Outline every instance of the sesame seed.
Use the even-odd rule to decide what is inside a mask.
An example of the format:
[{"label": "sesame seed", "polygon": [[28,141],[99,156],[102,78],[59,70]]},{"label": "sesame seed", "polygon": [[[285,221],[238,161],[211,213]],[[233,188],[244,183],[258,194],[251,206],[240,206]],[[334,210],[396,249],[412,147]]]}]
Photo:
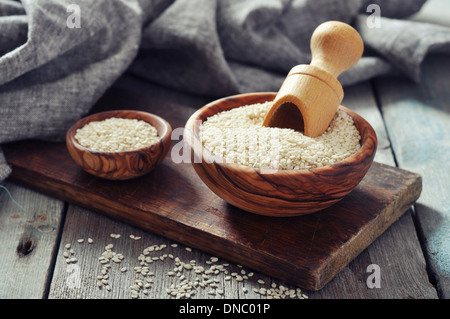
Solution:
[{"label": "sesame seed", "polygon": [[136,299],[138,298],[138,292],[134,290],[131,290],[130,294],[131,298]]}]

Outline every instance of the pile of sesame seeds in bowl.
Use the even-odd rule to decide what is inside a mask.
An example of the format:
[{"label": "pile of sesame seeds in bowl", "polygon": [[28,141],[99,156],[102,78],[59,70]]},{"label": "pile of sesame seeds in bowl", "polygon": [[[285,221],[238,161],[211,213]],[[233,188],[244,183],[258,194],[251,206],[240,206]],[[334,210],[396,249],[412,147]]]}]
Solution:
[{"label": "pile of sesame seeds in bowl", "polygon": [[91,122],[76,130],[75,139],[83,146],[94,151],[109,152],[120,152],[131,151],[147,147],[159,141],[160,138],[155,127],[148,123],[142,120],[134,119],[112,117],[103,120]]},{"label": "pile of sesame seeds in bowl", "polygon": [[359,150],[361,135],[355,126],[352,118],[342,110],[338,110],[327,130],[320,136],[312,138],[292,129],[269,127],[263,127],[262,124],[265,116],[269,110],[272,102],[268,101],[243,106],[220,112],[206,119],[200,127],[200,138],[204,147],[217,157],[223,159],[225,163],[234,163],[249,166],[255,168],[271,168],[280,170],[307,169],[335,164],[345,159]]}]

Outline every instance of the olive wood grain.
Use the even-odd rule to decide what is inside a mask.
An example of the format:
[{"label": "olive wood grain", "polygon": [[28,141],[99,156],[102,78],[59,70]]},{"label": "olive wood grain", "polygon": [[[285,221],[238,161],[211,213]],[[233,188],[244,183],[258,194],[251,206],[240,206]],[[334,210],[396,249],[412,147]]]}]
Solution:
[{"label": "olive wood grain", "polygon": [[[172,129],[169,123],[161,117],[146,112],[130,110],[115,110],[102,112],[90,115],[76,122],[68,131],[66,137],[66,144],[69,152],[75,162],[83,168],[86,172],[99,177],[112,180],[125,180],[135,178],[148,173],[152,170],[163,160],[170,148],[171,144],[171,137]],[[158,142],[147,147],[132,151],[114,152],[109,152],[93,151],[82,145],[76,140],[75,136],[77,129],[81,128],[90,122],[104,120],[111,117],[142,120],[155,127],[160,138]]]},{"label": "olive wood grain", "polygon": [[364,48],[362,39],[356,30],[346,23],[335,21],[328,21],[318,26],[311,37],[311,45],[312,59],[310,65],[297,65],[291,69],[277,94],[272,107],[267,114],[263,122],[264,126],[272,127],[291,128],[301,132],[310,137],[316,137],[322,134],[329,125],[343,98],[344,94],[343,89],[337,78],[341,73],[355,65],[362,55]]},{"label": "olive wood grain", "polygon": [[310,169],[294,170],[281,170],[266,173],[262,170],[234,163],[227,163],[211,154],[208,150],[197,146],[201,145],[199,130],[201,123],[214,114],[241,106],[273,100],[276,93],[250,93],[225,98],[212,102],[200,109],[192,115],[186,125],[186,141],[190,144],[190,148],[194,150],[192,164],[198,175],[211,190],[227,202],[246,211],[269,216],[280,217],[301,215],[319,211],[336,203],[353,190],[363,178],[370,167],[376,152],[377,140],[375,132],[368,122],[354,112],[342,106],[339,107],[353,118],[355,125],[361,136],[361,148],[354,154],[342,161],[333,165]]}]

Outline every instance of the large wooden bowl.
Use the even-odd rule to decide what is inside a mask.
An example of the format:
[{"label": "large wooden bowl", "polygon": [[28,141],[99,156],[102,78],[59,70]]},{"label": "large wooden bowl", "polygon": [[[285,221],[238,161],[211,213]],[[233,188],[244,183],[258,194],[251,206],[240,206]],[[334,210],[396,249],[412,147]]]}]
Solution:
[{"label": "large wooden bowl", "polygon": [[342,106],[339,107],[352,117],[361,137],[361,148],[354,154],[337,164],[310,169],[294,170],[279,170],[270,174],[265,174],[261,170],[238,164],[228,163],[219,160],[206,149],[201,146],[199,135],[199,127],[208,117],[220,112],[241,106],[273,100],[277,93],[252,93],[237,95],[217,100],[208,104],[194,113],[186,123],[185,140],[192,152],[192,164],[199,177],[214,193],[230,204],[252,213],[271,216],[296,216],[316,212],[326,208],[339,201],[356,187],[364,177],[371,165],[376,152],[377,142],[376,134],[370,124],[359,115]]},{"label": "large wooden bowl", "polygon": [[[167,154],[171,145],[171,139],[172,129],[169,123],[162,118],[153,114],[144,112],[129,110],[121,110],[97,113],[81,119],[72,126],[68,131],[66,135],[66,142],[67,148],[73,160],[87,172],[91,174],[105,179],[116,180],[126,180],[138,177],[148,173],[156,167],[164,158]],[[132,151],[116,152],[104,152],[91,150],[78,143],[75,136],[77,130],[92,121],[100,121],[112,117],[143,120],[155,127],[160,137],[158,142],[147,147]]]}]

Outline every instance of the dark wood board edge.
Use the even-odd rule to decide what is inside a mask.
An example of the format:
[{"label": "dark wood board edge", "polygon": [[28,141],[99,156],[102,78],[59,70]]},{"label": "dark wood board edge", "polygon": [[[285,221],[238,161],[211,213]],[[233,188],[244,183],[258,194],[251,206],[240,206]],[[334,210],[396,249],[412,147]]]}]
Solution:
[{"label": "dark wood board edge", "polygon": [[[396,172],[406,174],[408,177],[403,190],[399,192],[399,196],[382,211],[371,223],[367,224],[365,228],[361,229],[358,234],[349,241],[334,255],[329,257],[327,262],[323,263],[323,267],[317,271],[316,279],[316,286],[313,290],[319,290],[325,286],[330,281],[355,258],[370,245],[393,224],[405,213],[411,208],[418,199],[422,191],[422,177],[418,174],[397,168],[394,168]],[[385,164],[379,164],[386,167],[391,167]]]}]

